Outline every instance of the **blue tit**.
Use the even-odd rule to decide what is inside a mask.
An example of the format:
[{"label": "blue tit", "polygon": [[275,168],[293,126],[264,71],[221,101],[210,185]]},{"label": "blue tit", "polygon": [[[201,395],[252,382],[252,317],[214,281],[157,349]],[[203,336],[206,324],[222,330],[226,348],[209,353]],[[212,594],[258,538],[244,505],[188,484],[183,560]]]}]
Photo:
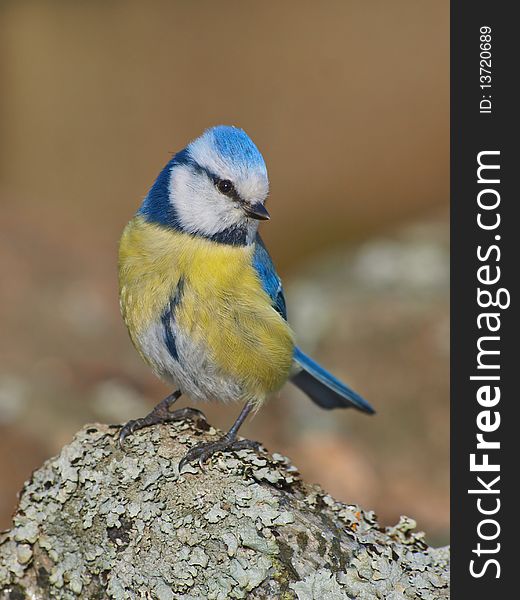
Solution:
[{"label": "blue tit", "polygon": [[288,323],[282,283],[258,231],[259,222],[270,218],[265,206],[269,186],[266,166],[261,153],[243,130],[228,125],[210,128],[173,157],[160,173],[133,219],[125,227],[119,246],[119,279],[121,312],[134,346],[155,373],[176,389],[146,417],[129,422],[121,429],[119,438],[121,445],[126,436],[143,427],[187,417],[201,417],[200,411],[187,408],[170,412],[171,405],[184,393],[195,400],[241,401],[245,404],[238,418],[226,435],[217,441],[192,448],[180,466],[197,459],[201,464],[216,451],[227,451],[250,447],[256,443],[237,439],[238,429],[248,415],[289,380],[302,390],[317,404],[325,409],[354,407],[367,413],[375,412],[366,401],[307,356],[295,344],[294,335]]}]

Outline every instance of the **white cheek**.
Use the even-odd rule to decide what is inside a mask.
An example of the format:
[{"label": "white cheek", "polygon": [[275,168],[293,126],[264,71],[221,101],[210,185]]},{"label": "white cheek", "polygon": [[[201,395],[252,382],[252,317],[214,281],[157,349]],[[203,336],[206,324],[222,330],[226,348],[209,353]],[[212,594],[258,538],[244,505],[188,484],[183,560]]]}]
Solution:
[{"label": "white cheek", "polygon": [[189,167],[179,166],[172,171],[169,189],[170,193],[170,202],[174,205],[177,216],[183,229],[192,233],[199,233],[210,236],[215,234],[244,221],[244,215],[242,210],[234,205],[232,200],[224,197],[216,190],[213,184],[206,176],[193,173]]}]

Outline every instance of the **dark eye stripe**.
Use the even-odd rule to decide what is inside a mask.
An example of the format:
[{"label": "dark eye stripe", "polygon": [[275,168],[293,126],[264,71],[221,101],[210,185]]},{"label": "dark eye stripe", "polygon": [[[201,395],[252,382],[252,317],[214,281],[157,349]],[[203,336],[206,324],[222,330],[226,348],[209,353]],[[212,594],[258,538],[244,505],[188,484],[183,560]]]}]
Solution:
[{"label": "dark eye stripe", "polygon": [[217,189],[223,194],[228,197],[238,201],[242,201],[232,182],[228,180],[224,180],[214,177],[214,182]]},{"label": "dark eye stripe", "polygon": [[185,165],[191,168],[192,170],[201,174],[205,174],[210,180],[212,180],[215,186],[222,194],[239,202],[243,201],[233,184],[230,180],[220,178],[209,170],[209,169],[199,164],[192,158],[187,149],[185,149],[176,155],[172,160],[172,164]]},{"label": "dark eye stripe", "polygon": [[233,185],[231,181],[227,180],[218,179],[215,184],[218,190],[225,195],[230,196],[235,192],[234,186]]}]

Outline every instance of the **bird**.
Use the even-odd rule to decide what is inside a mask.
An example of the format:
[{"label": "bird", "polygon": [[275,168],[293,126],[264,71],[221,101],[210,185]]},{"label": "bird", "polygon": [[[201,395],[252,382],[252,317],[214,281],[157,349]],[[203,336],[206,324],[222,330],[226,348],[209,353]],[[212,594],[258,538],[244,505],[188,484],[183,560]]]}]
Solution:
[{"label": "bird", "polygon": [[173,156],[159,174],[134,216],[125,227],[120,241],[118,263],[120,308],[133,345],[155,374],[175,390],[144,417],[130,421],[120,428],[119,442],[123,447],[125,439],[139,429],[170,421],[203,417],[203,412],[192,408],[169,410],[182,394],[195,401],[243,402],[243,408],[228,432],[214,441],[192,447],[179,464],[179,472],[187,464],[198,461],[201,467],[215,453],[260,447],[257,442],[238,438],[238,430],[250,413],[255,412],[289,380],[323,409],[352,407],[369,414],[376,412],[367,401],[308,356],[296,345],[295,336],[289,324],[283,286],[270,255],[258,231],[260,222],[271,219],[265,203],[270,189],[264,157],[244,130],[235,126],[219,125],[208,129]]}]

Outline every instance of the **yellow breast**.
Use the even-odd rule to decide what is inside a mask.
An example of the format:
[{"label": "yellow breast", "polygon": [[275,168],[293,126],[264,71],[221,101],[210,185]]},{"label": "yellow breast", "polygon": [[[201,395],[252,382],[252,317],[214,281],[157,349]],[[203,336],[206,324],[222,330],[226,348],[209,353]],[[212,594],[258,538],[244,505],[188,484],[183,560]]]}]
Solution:
[{"label": "yellow breast", "polygon": [[292,362],[294,342],[291,331],[285,320],[272,308],[270,299],[263,289],[258,276],[252,265],[254,246],[238,247],[220,244],[148,223],[142,217],[136,217],[128,224],[121,239],[119,261],[120,296],[122,313],[133,341],[140,352],[139,335],[160,317],[176,290],[179,280],[183,278],[183,295],[175,313],[176,322],[181,329],[207,348],[209,358],[217,364],[224,375],[237,380],[247,391],[247,395],[260,401],[268,394],[278,389],[287,379]]}]

